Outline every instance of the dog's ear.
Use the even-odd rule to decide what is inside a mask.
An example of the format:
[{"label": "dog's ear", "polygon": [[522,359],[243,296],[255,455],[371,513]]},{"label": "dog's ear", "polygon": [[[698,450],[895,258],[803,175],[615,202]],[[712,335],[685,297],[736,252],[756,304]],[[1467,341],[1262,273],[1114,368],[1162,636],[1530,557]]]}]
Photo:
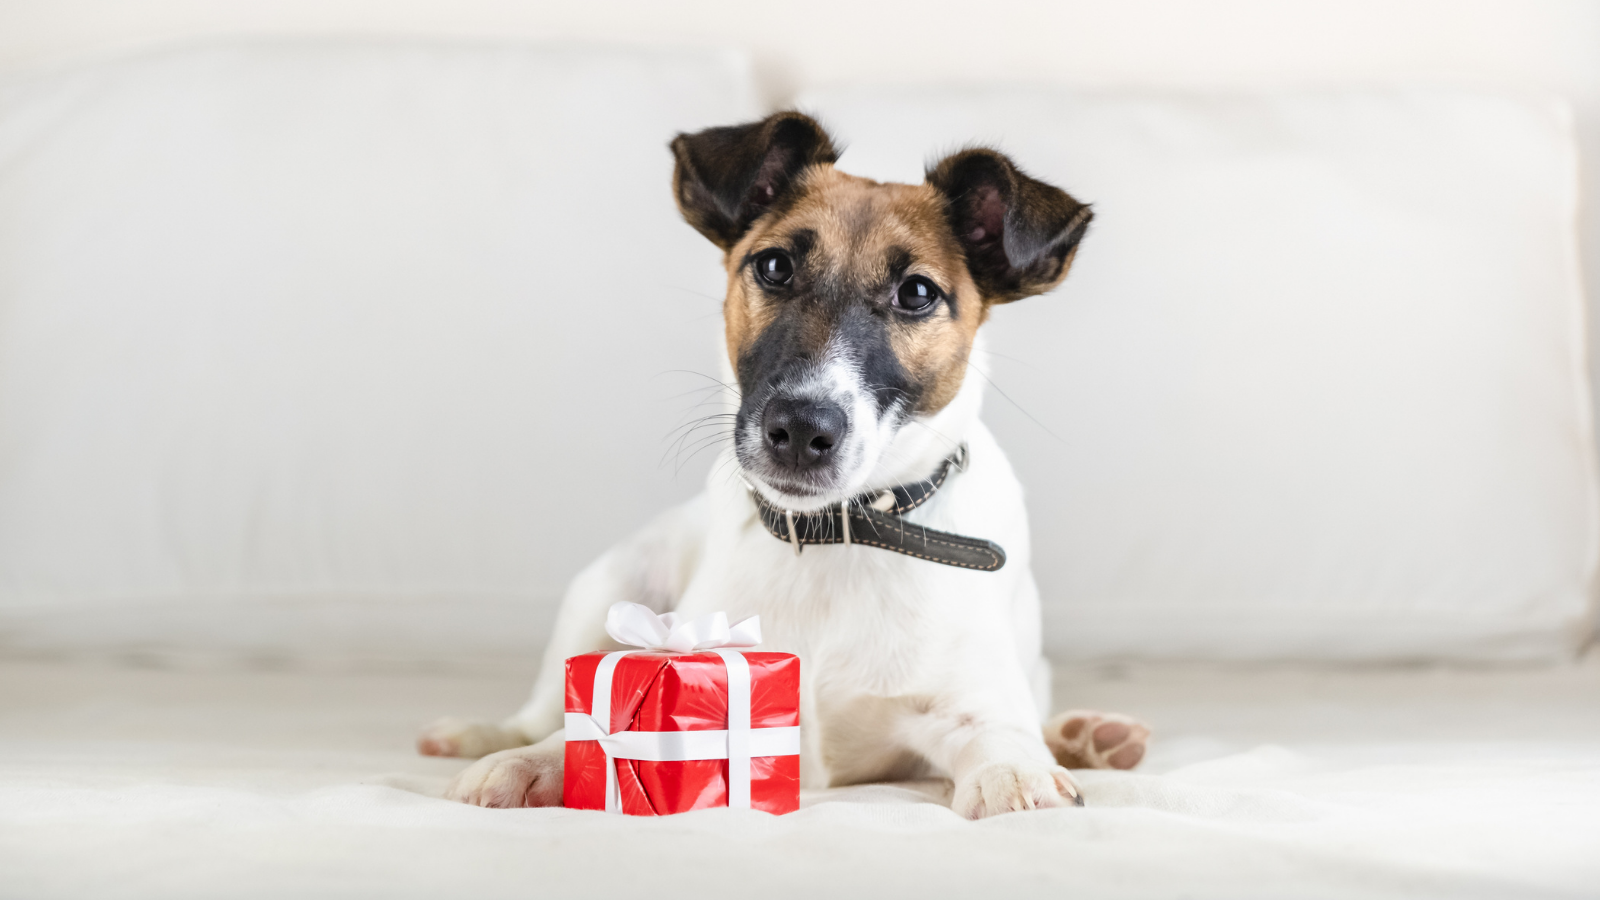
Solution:
[{"label": "dog's ear", "polygon": [[780,112],[756,123],[707,129],[693,134],[680,134],[670,144],[676,160],[673,185],[676,201],[685,220],[723,250],[731,249],[760,215],[785,200],[798,174],[809,165],[835,162],[838,155],[828,134],[813,119],[796,112]]},{"label": "dog's ear", "polygon": [[948,221],[965,251],[970,274],[988,302],[1008,302],[1047,291],[1061,282],[1092,217],[1091,209],[1062,190],[1027,176],[1008,157],[992,149],[967,149],[942,159],[925,173],[927,182],[946,197]]}]

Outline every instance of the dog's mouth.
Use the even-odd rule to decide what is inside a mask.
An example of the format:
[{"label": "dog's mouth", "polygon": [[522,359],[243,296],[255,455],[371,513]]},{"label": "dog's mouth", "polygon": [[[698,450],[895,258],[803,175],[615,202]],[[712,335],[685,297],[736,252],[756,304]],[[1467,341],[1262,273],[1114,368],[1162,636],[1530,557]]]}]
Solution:
[{"label": "dog's mouth", "polygon": [[775,502],[786,501],[785,505],[795,509],[813,505],[820,506],[833,502],[853,494],[842,487],[843,479],[819,473],[796,476],[773,470],[771,466],[747,465],[741,460],[741,476]]},{"label": "dog's mouth", "polygon": [[743,468],[744,479],[764,494],[770,500],[786,508],[801,508],[815,506],[824,506],[835,501],[828,486],[809,484],[785,479],[771,474],[759,475],[747,468]]},{"label": "dog's mouth", "polygon": [[822,484],[815,481],[804,481],[773,474],[754,471],[741,462],[741,476],[746,484],[759,493],[769,502],[779,507],[797,512],[807,512],[826,508],[855,495],[859,491],[839,488],[836,484]]}]

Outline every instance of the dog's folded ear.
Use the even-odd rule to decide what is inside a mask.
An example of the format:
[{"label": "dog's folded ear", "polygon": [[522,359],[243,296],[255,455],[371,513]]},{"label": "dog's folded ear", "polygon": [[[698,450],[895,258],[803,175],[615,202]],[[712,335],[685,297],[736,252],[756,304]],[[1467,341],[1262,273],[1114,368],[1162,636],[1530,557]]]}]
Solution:
[{"label": "dog's folded ear", "polygon": [[1003,154],[991,149],[966,149],[941,160],[926,172],[926,181],[946,197],[949,223],[966,254],[970,274],[988,302],[1007,302],[1047,291],[1061,282],[1092,217],[1091,209],[1060,189],[1027,176]]},{"label": "dog's folded ear", "polygon": [[813,119],[796,112],[780,112],[755,123],[706,129],[693,134],[681,134],[670,143],[676,160],[673,186],[676,201],[685,220],[723,250],[731,249],[760,215],[786,200],[798,174],[809,165],[834,163],[838,155],[828,134]]}]

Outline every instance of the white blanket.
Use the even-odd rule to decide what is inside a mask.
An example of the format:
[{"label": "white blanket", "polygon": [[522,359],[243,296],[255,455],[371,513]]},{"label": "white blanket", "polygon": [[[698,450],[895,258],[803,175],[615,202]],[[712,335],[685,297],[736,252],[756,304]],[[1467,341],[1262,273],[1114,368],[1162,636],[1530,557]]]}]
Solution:
[{"label": "white blanket", "polygon": [[963,821],[942,804],[942,784],[851,787],[807,794],[800,812],[784,817],[722,809],[647,820],[559,809],[496,811],[448,803],[435,796],[461,762],[415,757],[407,745],[412,728],[436,712],[485,712],[519,694],[525,674],[341,674],[140,669],[46,663],[0,665],[0,897],[583,896],[697,897],[1069,895],[1086,897],[1483,896],[1600,896],[1600,663],[1570,669],[1462,671],[1147,668],[1069,672],[1058,682],[1058,695],[1142,714],[1157,727],[1158,740],[1140,772],[1079,772],[1089,806]]}]

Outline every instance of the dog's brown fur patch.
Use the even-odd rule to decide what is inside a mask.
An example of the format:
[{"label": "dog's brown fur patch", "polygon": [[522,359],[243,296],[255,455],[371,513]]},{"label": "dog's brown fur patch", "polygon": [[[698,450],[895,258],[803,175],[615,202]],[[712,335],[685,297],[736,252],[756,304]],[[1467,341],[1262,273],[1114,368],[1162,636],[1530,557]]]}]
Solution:
[{"label": "dog's brown fur patch", "polygon": [[[807,169],[796,184],[794,201],[755,222],[747,234],[727,253],[728,289],[725,301],[726,339],[730,358],[737,359],[776,317],[782,302],[761,290],[746,260],[767,249],[792,247],[798,234],[809,234],[809,247],[803,259],[807,277],[825,285],[824,290],[865,293],[888,311],[900,279],[910,275],[923,275],[947,292],[949,301],[920,319],[892,319],[890,344],[903,369],[923,388],[915,413],[935,413],[953,399],[962,383],[974,337],[987,315],[987,305],[968,273],[963,252],[945,220],[945,198],[930,186],[881,183],[844,173],[827,164]],[[831,330],[828,305],[818,303],[804,312],[806,350],[816,353],[827,343]],[[890,271],[898,261],[904,271]]]}]

